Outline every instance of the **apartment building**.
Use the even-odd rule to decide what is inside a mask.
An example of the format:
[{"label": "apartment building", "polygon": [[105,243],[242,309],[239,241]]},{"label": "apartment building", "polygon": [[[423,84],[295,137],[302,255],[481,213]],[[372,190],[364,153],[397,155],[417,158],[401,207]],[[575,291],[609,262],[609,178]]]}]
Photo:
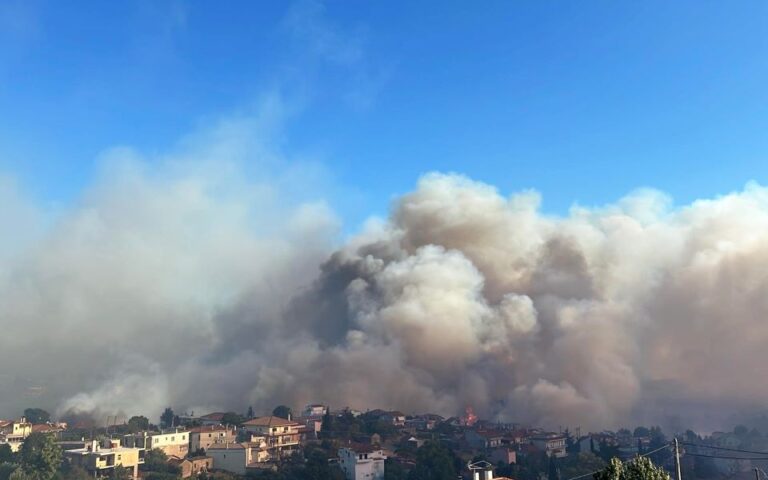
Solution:
[{"label": "apartment building", "polygon": [[116,466],[121,466],[128,470],[132,479],[138,479],[138,466],[144,463],[145,450],[141,448],[121,447],[119,441],[113,440],[108,440],[103,443],[95,441],[89,442],[82,448],[63,451],[64,457],[71,465],[82,467],[96,478],[110,477]]},{"label": "apartment building", "polygon": [[272,457],[279,457],[292,454],[297,450],[300,443],[300,424],[296,422],[278,417],[270,416],[252,419],[243,424],[243,428],[247,430],[253,437],[264,437],[269,452]]}]

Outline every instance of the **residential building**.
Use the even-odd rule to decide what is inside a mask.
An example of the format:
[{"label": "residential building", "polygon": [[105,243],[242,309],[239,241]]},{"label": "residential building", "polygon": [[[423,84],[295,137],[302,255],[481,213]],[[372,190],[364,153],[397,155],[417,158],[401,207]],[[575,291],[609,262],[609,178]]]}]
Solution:
[{"label": "residential building", "polygon": [[241,475],[245,475],[249,469],[256,469],[261,468],[264,464],[272,459],[268,450],[267,445],[263,438],[255,438],[260,441],[236,443],[213,444],[207,451],[208,456],[212,458],[214,467],[218,470],[222,470]]},{"label": "residential building", "polygon": [[23,444],[24,439],[32,433],[32,425],[23,417],[17,421],[0,420],[0,444],[7,444],[11,448],[12,452],[18,452]]},{"label": "residential building", "polygon": [[517,456],[517,452],[512,448],[505,446],[493,449],[488,457],[488,461],[496,466],[500,462],[504,464],[516,464]]},{"label": "residential building", "polygon": [[405,426],[411,428],[418,430],[432,430],[440,423],[444,421],[443,417],[433,414],[423,414],[410,419],[405,419]]},{"label": "residential building", "polygon": [[320,404],[310,404],[305,407],[301,414],[302,417],[321,417],[328,413],[328,407],[324,405]]},{"label": "residential building", "polygon": [[215,412],[209,414],[198,417],[196,420],[200,422],[201,425],[217,425],[221,424],[224,416],[226,412]]},{"label": "residential building", "polygon": [[242,427],[254,437],[263,437],[268,447],[271,457],[279,457],[288,454],[292,454],[297,450],[300,443],[300,424],[296,422],[273,416],[268,416],[264,417],[260,417],[246,421]]},{"label": "residential building", "polygon": [[41,424],[35,424],[31,425],[31,433],[38,433],[51,434],[55,435],[58,434],[66,429],[64,425],[52,423],[43,423]]},{"label": "residential building", "polygon": [[470,429],[465,432],[465,438],[467,442],[472,448],[479,449],[489,449],[499,447],[501,446],[504,438],[504,434],[505,433],[493,430],[478,430]]},{"label": "residential building", "polygon": [[339,465],[344,473],[347,480],[383,480],[384,476],[386,457],[381,448],[376,446],[355,444],[345,447],[339,449]]},{"label": "residential building", "polygon": [[64,458],[72,465],[82,467],[92,475],[99,478],[110,476],[117,465],[126,468],[134,480],[138,477],[138,466],[144,462],[145,449],[138,448],[121,447],[119,441],[108,440],[102,444],[96,441],[88,442],[83,449],[64,450]]},{"label": "residential building", "polygon": [[123,444],[128,447],[141,448],[148,450],[157,449],[163,451],[166,455],[181,458],[185,457],[189,452],[190,446],[189,431],[177,429],[166,430],[162,432],[140,432],[135,434],[125,435],[123,438]]},{"label": "residential building", "polygon": [[236,442],[236,434],[235,430],[221,425],[207,425],[209,426],[194,427],[189,430],[189,452],[193,454],[201,450],[207,451],[211,445],[218,443],[232,443]]},{"label": "residential building", "polygon": [[209,456],[201,456],[197,457],[193,457],[180,459],[172,459],[168,462],[173,465],[178,466],[181,472],[180,474],[181,478],[188,478],[213,469],[213,458]]},{"label": "residential building", "polygon": [[555,433],[542,433],[530,437],[530,442],[540,450],[544,451],[549,456],[553,456],[557,458],[562,458],[566,456],[566,438],[564,435]]},{"label": "residential building", "polygon": [[402,412],[396,411],[390,411],[392,412],[387,412],[380,417],[380,420],[383,422],[396,427],[401,427],[405,426],[406,416]]}]

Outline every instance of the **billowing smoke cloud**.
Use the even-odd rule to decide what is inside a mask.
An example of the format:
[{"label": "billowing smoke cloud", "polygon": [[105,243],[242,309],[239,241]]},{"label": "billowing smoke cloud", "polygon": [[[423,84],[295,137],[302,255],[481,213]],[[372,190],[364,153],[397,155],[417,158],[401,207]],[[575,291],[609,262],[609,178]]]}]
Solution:
[{"label": "billowing smoke cloud", "polygon": [[[716,410],[724,416],[736,409],[758,407],[768,390],[761,378],[768,337],[768,189],[753,184],[737,193],[676,208],[662,193],[641,190],[605,208],[574,208],[565,218],[542,215],[537,193],[525,192],[506,199],[492,187],[454,174],[426,174],[415,189],[395,200],[388,220],[371,220],[363,232],[338,246],[336,218],[324,203],[302,197],[312,176],[298,185],[293,169],[284,166],[244,181],[241,167],[220,168],[219,157],[270,157],[262,148],[242,148],[237,124],[221,126],[206,153],[176,157],[147,172],[132,152],[113,152],[109,171],[74,209],[57,218],[47,230],[23,228],[29,246],[3,241],[0,256],[0,392],[4,416],[34,403],[64,411],[158,415],[167,404],[181,410],[270,408],[279,403],[299,406],[311,400],[363,408],[383,407],[454,415],[469,404],[486,417],[544,424],[608,427],[635,422],[659,422],[675,415],[694,425]],[[0,207],[3,232],[14,234],[36,209],[7,183],[0,183],[0,198],[15,199]]]}]

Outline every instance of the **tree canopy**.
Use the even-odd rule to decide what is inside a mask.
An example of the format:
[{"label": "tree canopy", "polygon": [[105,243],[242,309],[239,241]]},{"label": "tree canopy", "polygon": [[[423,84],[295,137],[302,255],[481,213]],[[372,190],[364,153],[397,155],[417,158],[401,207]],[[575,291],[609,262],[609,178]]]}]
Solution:
[{"label": "tree canopy", "polygon": [[245,420],[242,415],[238,414],[234,412],[226,412],[221,419],[221,423],[226,425],[230,425],[241,426]]},{"label": "tree canopy", "polygon": [[50,421],[50,414],[46,411],[42,409],[38,408],[28,408],[24,410],[24,416],[28,422],[35,424],[45,423]]},{"label": "tree canopy", "polygon": [[671,480],[670,475],[661,467],[654,465],[652,461],[647,457],[638,457],[629,462],[623,463],[616,458],[612,459],[606,468],[594,475],[594,480]]},{"label": "tree canopy", "polygon": [[408,480],[437,480],[452,479],[457,477],[457,459],[452,451],[437,443],[433,442],[427,442],[417,450],[416,460],[416,464],[413,469],[409,472]]},{"label": "tree canopy", "polygon": [[136,433],[134,432],[144,431],[149,429],[149,421],[147,417],[141,416],[132,416],[128,421],[128,426],[130,431]]},{"label": "tree canopy", "polygon": [[47,435],[40,433],[32,433],[24,441],[20,454],[20,462],[23,472],[32,478],[40,480],[51,480],[54,476],[61,465],[62,461],[62,453],[61,449],[55,442],[52,436]]},{"label": "tree canopy", "polygon": [[6,444],[0,444],[0,464],[13,462],[14,456],[10,445]]},{"label": "tree canopy", "polygon": [[634,437],[649,437],[650,435],[650,431],[647,427],[641,426],[639,426],[635,428],[633,433]]},{"label": "tree canopy", "polygon": [[291,408],[287,406],[283,405],[279,405],[273,409],[272,414],[273,416],[288,419],[292,412]]},{"label": "tree canopy", "polygon": [[164,411],[160,418],[161,424],[165,428],[173,426],[175,415],[173,410],[168,406]]}]

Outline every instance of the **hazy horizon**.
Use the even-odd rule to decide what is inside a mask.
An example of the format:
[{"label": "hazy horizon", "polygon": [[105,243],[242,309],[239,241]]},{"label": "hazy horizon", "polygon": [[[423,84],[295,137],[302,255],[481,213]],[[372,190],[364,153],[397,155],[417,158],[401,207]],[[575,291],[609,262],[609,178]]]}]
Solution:
[{"label": "hazy horizon", "polygon": [[450,4],[444,6],[303,1],[263,4],[233,2],[221,7],[177,1],[97,4],[86,10],[45,2],[9,1],[0,7],[0,418],[17,416],[28,406],[53,412],[158,416],[167,405],[179,411],[258,410],[311,403],[457,415],[470,404],[482,418],[588,429],[657,424],[714,431],[767,411],[768,387],[760,381],[768,336],[768,173],[765,99],[768,70],[767,4],[750,1],[735,7],[695,2],[561,5],[492,2],[482,9]]}]

